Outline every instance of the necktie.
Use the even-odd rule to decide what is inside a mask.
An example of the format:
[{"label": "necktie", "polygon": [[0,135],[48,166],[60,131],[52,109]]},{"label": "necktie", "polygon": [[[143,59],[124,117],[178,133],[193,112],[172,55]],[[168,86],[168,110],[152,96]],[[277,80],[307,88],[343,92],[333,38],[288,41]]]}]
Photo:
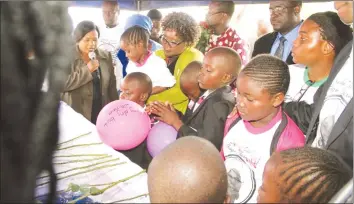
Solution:
[{"label": "necktie", "polygon": [[197,102],[199,105],[203,102],[204,98],[204,96],[201,96]]},{"label": "necktie", "polygon": [[283,59],[284,45],[285,41],[286,41],[285,37],[281,36],[279,40],[280,40],[280,43],[274,55],[275,56],[281,59]]}]

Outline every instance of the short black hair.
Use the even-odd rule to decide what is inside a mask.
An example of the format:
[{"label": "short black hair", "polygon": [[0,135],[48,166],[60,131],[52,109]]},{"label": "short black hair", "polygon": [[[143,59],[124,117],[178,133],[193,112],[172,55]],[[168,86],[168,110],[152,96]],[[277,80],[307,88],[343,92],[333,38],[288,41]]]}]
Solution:
[{"label": "short black hair", "polygon": [[158,20],[158,21],[162,20],[162,15],[160,11],[156,9],[154,9],[150,10],[147,14],[147,16],[152,20]]},{"label": "short black hair", "polygon": [[297,6],[302,7],[302,3],[304,2],[300,1],[296,1],[292,0],[288,2],[290,3],[292,7],[296,7]]},{"label": "short black hair", "polygon": [[230,17],[232,17],[233,14],[235,9],[235,5],[233,1],[213,1],[211,2],[215,5],[217,5],[218,9],[219,12],[223,12],[227,14]]},{"label": "short black hair", "polygon": [[164,30],[171,29],[176,31],[178,36],[189,46],[193,45],[199,40],[200,34],[200,29],[198,24],[193,17],[192,17],[186,13],[182,12],[172,12],[167,15],[163,20],[162,24],[162,30]]},{"label": "short black hair", "polygon": [[[199,61],[193,61],[189,63],[185,68],[181,74],[180,78],[186,77],[190,78],[190,77],[194,78],[197,74],[198,73],[199,73],[202,67],[202,63]],[[195,79],[196,81],[198,80],[196,79]]]},{"label": "short black hair", "polygon": [[323,39],[331,43],[333,46],[335,50],[336,56],[344,46],[353,39],[353,36],[351,27],[343,23],[340,18],[336,12],[326,11],[328,12],[322,12],[316,13],[311,15],[307,20],[310,20],[314,22],[320,26],[320,31]]},{"label": "short black hair", "polygon": [[140,72],[133,72],[125,76],[124,80],[134,80],[138,81],[141,86],[144,90],[150,96],[152,92],[152,83],[151,79],[147,74]]},{"label": "short black hair", "polygon": [[[286,195],[286,199],[290,199],[289,202],[310,203],[328,203],[333,196],[352,178],[352,171],[343,161],[332,152],[318,148],[306,147],[298,148],[281,151],[280,155],[282,163],[278,168],[280,168],[278,178],[280,178],[280,182],[282,193]],[[302,200],[294,200],[299,198]]]},{"label": "short black hair", "polygon": [[151,203],[223,203],[227,193],[227,175],[225,166],[219,152],[211,142],[203,138],[195,136],[189,136],[178,139],[163,149],[158,155],[154,157],[148,168],[148,187]]},{"label": "short black hair", "polygon": [[147,48],[150,37],[150,36],[149,32],[145,29],[139,26],[133,26],[124,31],[124,32],[122,35],[120,40],[132,45],[136,45],[141,42],[143,43],[145,48]]},{"label": "short black hair", "polygon": [[79,42],[86,34],[92,31],[96,30],[98,34],[98,37],[100,37],[100,31],[97,25],[95,25],[95,23],[91,21],[81,21],[76,27],[74,31],[74,38],[75,42]]},{"label": "short black hair", "polygon": [[241,72],[242,73],[249,77],[253,80],[261,84],[262,87],[268,90],[271,95],[276,95],[274,94],[281,93],[286,94],[289,86],[290,81],[290,77],[289,68],[287,64],[280,59],[269,54],[260,54],[253,58],[244,68]]}]

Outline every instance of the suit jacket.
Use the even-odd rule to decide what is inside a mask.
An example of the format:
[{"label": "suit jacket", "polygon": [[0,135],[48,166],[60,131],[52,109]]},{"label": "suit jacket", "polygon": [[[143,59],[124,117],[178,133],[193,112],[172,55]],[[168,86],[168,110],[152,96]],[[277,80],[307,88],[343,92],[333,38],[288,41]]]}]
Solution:
[{"label": "suit jacket", "polygon": [[[291,102],[285,105],[285,110],[289,115],[292,118],[299,124],[300,123],[304,132],[306,132],[307,138],[307,144],[312,144],[317,134],[317,128],[319,121],[319,115],[329,88],[346,61],[347,61],[352,50],[352,40],[343,48],[337,56],[330,74],[326,82],[319,88],[314,97],[314,102],[311,106],[303,102]],[[333,151],[340,155],[347,164],[353,169],[353,100],[352,98],[336,122],[330,134],[325,148]]]},{"label": "suit jacket", "polygon": [[[252,58],[260,54],[269,54],[271,53],[271,49],[274,42],[275,41],[278,34],[278,32],[272,32],[267,34],[266,34],[261,37],[255,42],[254,47],[252,54]],[[292,55],[290,53],[286,61],[287,64],[289,65],[294,64]]]},{"label": "suit jacket", "polygon": [[[82,114],[86,119],[91,120],[91,116],[93,96],[93,77],[88,68],[86,64],[81,58],[80,53],[78,49],[76,49],[76,55],[74,60],[71,66],[71,72],[68,78],[63,91],[60,98],[70,106],[77,112]],[[111,55],[108,52],[98,49],[95,52],[100,65],[100,70],[101,76],[100,80],[101,84],[102,101],[103,106],[110,102],[118,99],[118,93],[116,89],[116,78],[115,78]]]},{"label": "suit jacket", "polygon": [[178,133],[178,137],[191,136],[197,136],[202,137],[208,140],[213,143],[218,150],[220,151],[223,139],[225,122],[228,116],[231,112],[235,104],[235,100],[234,96],[231,91],[231,87],[226,86],[216,90],[207,96],[194,112],[187,112],[187,115],[183,118],[184,125],[179,129]]}]

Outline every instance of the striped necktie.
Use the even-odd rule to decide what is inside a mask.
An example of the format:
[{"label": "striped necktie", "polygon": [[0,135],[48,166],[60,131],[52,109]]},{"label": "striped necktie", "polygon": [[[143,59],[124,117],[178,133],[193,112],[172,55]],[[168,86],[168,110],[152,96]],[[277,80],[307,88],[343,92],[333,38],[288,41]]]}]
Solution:
[{"label": "striped necktie", "polygon": [[283,36],[281,36],[279,40],[280,40],[279,46],[278,47],[274,55],[275,56],[281,59],[283,59],[284,45],[284,44],[286,40],[287,39]]}]

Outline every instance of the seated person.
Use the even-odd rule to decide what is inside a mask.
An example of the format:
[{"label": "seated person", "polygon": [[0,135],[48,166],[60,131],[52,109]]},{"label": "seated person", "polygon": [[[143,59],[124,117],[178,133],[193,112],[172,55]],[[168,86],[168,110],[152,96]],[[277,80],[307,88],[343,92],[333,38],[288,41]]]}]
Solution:
[{"label": "seated person", "polygon": [[299,34],[293,44],[292,53],[293,59],[296,64],[289,66],[290,76],[290,83],[288,91],[285,97],[285,102],[296,101],[304,101],[309,104],[313,104],[313,98],[318,88],[326,81],[333,66],[336,57],[339,52],[353,37],[351,28],[342,22],[337,13],[328,11],[313,14],[308,19],[304,21],[299,30]]},{"label": "seated person", "polygon": [[138,104],[143,107],[145,107],[146,102],[150,95],[151,95],[152,89],[152,84],[151,80],[148,75],[145,74],[141,72],[135,72],[128,74],[124,79],[120,88],[121,92],[120,95],[120,99],[123,99],[132,101]]},{"label": "seated person", "polygon": [[227,181],[226,170],[222,160],[219,155],[217,149],[208,141],[199,137],[189,136],[191,137],[182,138],[169,145],[164,149],[154,158],[149,166],[148,173],[148,188],[151,203],[228,203],[227,190]]},{"label": "seated person", "polygon": [[188,105],[188,107],[186,115],[190,114],[188,112],[193,110],[193,108],[196,104],[197,103],[199,98],[205,91],[199,87],[198,78],[198,76],[200,72],[202,67],[202,63],[198,61],[194,61],[190,63],[189,63],[182,73],[180,77],[180,87],[183,93],[187,96],[190,101]]},{"label": "seated person", "polygon": [[162,92],[173,86],[176,82],[175,78],[170,72],[165,61],[147,49],[148,43],[149,35],[146,30],[138,26],[135,26],[128,29],[122,34],[121,39],[121,48],[126,52],[129,62],[127,68],[127,74],[134,72],[141,72],[147,74],[150,78],[152,82],[153,86],[152,91],[152,95]]},{"label": "seated person", "polygon": [[344,162],[344,161],[329,151],[324,150],[317,148],[306,147],[302,148],[297,148],[274,153],[267,162],[264,169],[262,186],[259,188],[257,202],[260,203],[328,203],[331,199],[353,176],[351,169]]},{"label": "seated person", "polygon": [[257,193],[256,189],[261,185],[264,166],[271,154],[275,151],[281,151],[287,149],[304,146],[305,138],[302,132],[296,125],[283,111],[281,107],[289,85],[290,79],[288,65],[279,58],[266,54],[261,54],[252,59],[244,68],[239,75],[236,82],[237,97],[236,104],[237,113],[234,117],[228,118],[226,130],[222,148],[222,154],[225,159],[225,163],[228,174],[229,182],[234,185],[228,187],[233,189],[230,194],[232,203],[256,203]]},{"label": "seated person", "polygon": [[[134,72],[127,75],[122,82],[121,87],[120,99],[130,100],[138,104],[143,107],[145,107],[145,104],[152,91],[152,83],[150,78],[146,74],[139,72]],[[144,154],[148,154],[146,150],[146,145],[145,141],[136,147],[130,150],[123,151],[119,151],[129,158],[133,162],[144,168],[148,167],[145,165],[144,158],[145,158]]]},{"label": "seated person", "polygon": [[196,104],[190,112],[184,116],[182,121],[174,111],[158,102],[154,102],[151,106],[151,112],[158,115],[158,119],[174,127],[178,132],[178,138],[186,136],[195,135],[205,138],[214,144],[216,148],[220,150],[222,142],[226,118],[232,110],[235,104],[235,99],[230,86],[229,85],[237,76],[241,68],[241,60],[238,54],[233,49],[225,47],[217,47],[208,52],[205,56],[202,68],[198,78],[198,83],[201,88],[206,90],[198,100],[201,105]]}]

